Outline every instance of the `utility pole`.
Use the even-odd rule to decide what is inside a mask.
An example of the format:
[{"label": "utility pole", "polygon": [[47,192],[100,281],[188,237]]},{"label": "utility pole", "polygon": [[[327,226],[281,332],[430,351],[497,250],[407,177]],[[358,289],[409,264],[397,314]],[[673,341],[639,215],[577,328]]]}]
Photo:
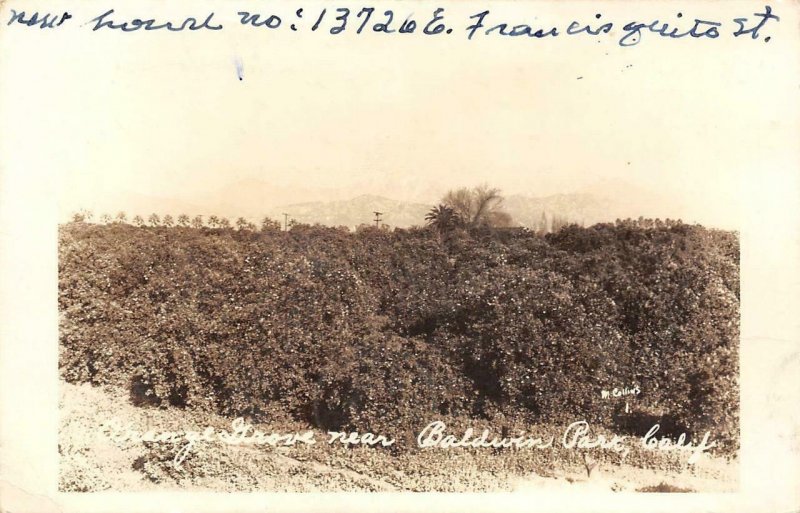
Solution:
[{"label": "utility pole", "polygon": [[284,231],[288,231],[288,218],[289,214],[288,213],[284,213],[282,214],[284,217]]},{"label": "utility pole", "polygon": [[374,211],[375,217],[375,223],[377,229],[381,220],[381,216],[384,214],[381,212]]}]

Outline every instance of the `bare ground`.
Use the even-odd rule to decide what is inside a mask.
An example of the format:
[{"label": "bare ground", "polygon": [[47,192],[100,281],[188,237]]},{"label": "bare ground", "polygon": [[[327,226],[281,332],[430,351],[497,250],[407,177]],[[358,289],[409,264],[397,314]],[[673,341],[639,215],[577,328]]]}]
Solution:
[{"label": "bare ground", "polygon": [[[200,430],[208,426],[224,429],[230,426],[230,419],[175,408],[163,409],[135,407],[124,391],[62,382],[60,396],[60,487],[62,491],[126,491],[180,489],[185,490],[305,492],[318,491],[494,491],[559,489],[605,491],[689,491],[715,492],[736,491],[738,484],[738,462],[707,456],[691,467],[675,460],[663,469],[625,463],[604,463],[588,478],[585,469],[574,461],[558,465],[534,465],[513,456],[497,457],[493,454],[454,450],[393,456],[379,448],[346,449],[322,443],[305,447],[277,448],[262,446],[201,445],[188,457],[179,471],[171,463],[177,449],[171,444],[117,443],[102,434],[99,426],[104,421],[113,419],[141,430],[150,428],[157,431]],[[300,424],[296,426],[257,426],[266,432],[311,429]],[[319,433],[318,440],[327,440],[327,434]]]}]

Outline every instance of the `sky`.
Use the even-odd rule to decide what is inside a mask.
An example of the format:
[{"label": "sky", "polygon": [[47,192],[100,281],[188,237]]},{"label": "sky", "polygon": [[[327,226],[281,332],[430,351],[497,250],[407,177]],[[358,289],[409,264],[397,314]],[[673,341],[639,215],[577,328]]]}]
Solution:
[{"label": "sky", "polygon": [[[229,30],[198,33],[93,33],[88,26],[67,26],[63,32],[40,35],[29,51],[3,53],[3,70],[26,79],[7,84],[4,107],[16,126],[4,139],[10,166],[46,168],[62,214],[113,199],[122,209],[127,195],[135,194],[178,199],[195,204],[222,199],[240,183],[256,180],[279,185],[290,197],[314,200],[375,194],[406,201],[433,201],[449,188],[487,183],[508,193],[536,196],[584,191],[605,182],[608,195],[621,183],[659,194],[680,207],[688,219],[725,227],[738,226],[741,200],[748,192],[742,178],[770,170],[779,173],[797,154],[777,133],[785,133],[787,98],[796,98],[796,85],[782,79],[788,70],[780,48],[797,37],[786,24],[772,29],[773,42],[734,40],[646,40],[624,49],[615,44],[620,34],[572,39],[430,38],[408,36],[299,34],[235,26],[237,17],[230,12],[218,14]],[[502,2],[492,9],[498,19],[564,23],[571,17],[590,20],[596,12],[588,2],[561,8],[543,4]],[[156,12],[164,18],[207,13],[202,2],[146,10],[155,4],[122,2],[117,8],[119,20]],[[658,14],[673,19],[678,8],[644,3],[628,8],[619,2],[603,9],[606,20]],[[724,18],[761,8],[758,3],[731,3],[727,11],[697,2],[692,11]],[[81,24],[103,10],[86,4],[74,13]],[[28,44],[29,32],[7,32],[4,44]],[[395,4],[424,16],[433,4],[410,2]],[[478,12],[480,4],[466,1],[460,13]],[[256,13],[268,4],[245,2]],[[286,3],[269,4],[290,12]]]}]

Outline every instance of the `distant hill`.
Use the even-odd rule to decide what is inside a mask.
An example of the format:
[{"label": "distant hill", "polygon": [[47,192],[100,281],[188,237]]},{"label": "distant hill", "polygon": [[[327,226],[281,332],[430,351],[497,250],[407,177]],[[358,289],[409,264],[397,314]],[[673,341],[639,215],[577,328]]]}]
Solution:
[{"label": "distant hill", "polygon": [[[655,207],[661,203],[644,194],[628,196],[625,201],[588,193],[560,194],[541,197],[531,197],[520,195],[506,196],[502,208],[511,215],[516,225],[534,228],[540,225],[543,213],[550,222],[556,216],[578,224],[591,225],[600,222],[613,222],[616,218],[661,217],[680,217],[665,210],[658,211]],[[311,224],[318,223],[331,226],[347,226],[352,228],[364,223],[371,223],[374,218],[373,211],[383,212],[383,223],[393,227],[408,227],[414,225],[423,225],[425,216],[433,205],[413,202],[405,202],[374,195],[362,195],[351,199],[326,202],[322,201],[290,204],[270,209],[266,214],[274,219],[283,221],[283,212],[299,222]]]},{"label": "distant hill", "polygon": [[252,179],[248,179],[233,183],[227,186],[209,193],[201,199],[201,203],[208,206],[208,210],[217,214],[234,219],[241,216],[255,220],[271,214],[277,205],[292,204],[303,202],[319,202],[344,199],[339,191],[311,186],[286,186],[267,181]]},{"label": "distant hill", "polygon": [[549,220],[555,216],[587,226],[602,222],[612,222],[618,218],[637,218],[641,216],[647,218],[680,218],[683,207],[674,201],[670,201],[656,193],[636,187],[621,181],[611,180],[604,180],[576,192],[567,194],[556,194],[538,197],[523,195],[508,195],[504,201],[504,208],[518,224],[530,227],[538,226],[544,213]]},{"label": "distant hill", "polygon": [[590,225],[599,222],[614,219],[608,219],[610,213],[616,209],[612,201],[587,194],[559,194],[543,197],[529,197],[518,195],[513,195],[505,198],[503,205],[504,210],[509,213],[517,224],[529,227],[538,226],[543,214],[549,219],[557,216],[571,222]]},{"label": "distant hill", "polygon": [[404,202],[373,195],[362,195],[348,200],[323,202],[321,201],[291,204],[278,207],[270,210],[267,215],[277,220],[283,220],[283,213],[289,214],[289,218],[302,223],[312,224],[317,223],[330,226],[345,226],[353,228],[361,224],[374,222],[374,212],[381,212],[383,223],[393,227],[406,227],[425,224],[424,217],[432,206],[421,203]]},{"label": "distant hill", "polygon": [[[382,212],[382,222],[392,227],[406,227],[425,224],[425,216],[434,204],[401,200],[368,194],[347,198],[346,191],[312,187],[288,187],[257,180],[244,180],[200,197],[189,199],[152,196],[130,192],[95,197],[78,207],[93,211],[98,219],[103,212],[112,215],[119,211],[126,211],[130,220],[135,214],[146,218],[150,213],[194,216],[199,214],[207,217],[212,214],[226,217],[232,221],[240,216],[259,224],[265,215],[282,222],[285,214],[301,223],[353,227],[374,221],[374,211]],[[653,193],[623,183],[599,182],[592,187],[573,193],[537,197],[522,194],[506,195],[502,208],[511,215],[516,225],[535,228],[540,226],[543,213],[550,222],[555,217],[587,226],[600,222],[612,222],[619,217],[681,218],[682,206]],[[62,211],[62,218],[66,221],[76,208],[72,205]]]}]

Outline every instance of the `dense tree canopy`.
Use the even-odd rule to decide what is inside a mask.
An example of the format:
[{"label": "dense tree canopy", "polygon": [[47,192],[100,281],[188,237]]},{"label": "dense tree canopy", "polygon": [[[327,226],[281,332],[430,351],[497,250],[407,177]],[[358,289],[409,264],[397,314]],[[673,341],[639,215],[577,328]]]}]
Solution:
[{"label": "dense tree canopy", "polygon": [[[438,416],[493,418],[498,415],[537,422],[564,422],[582,418],[618,429],[635,424],[635,415],[691,432],[709,429],[735,446],[738,431],[739,243],[737,234],[677,223],[640,223],[628,221],[585,228],[571,226],[544,237],[520,228],[459,230],[443,245],[434,231],[366,228],[353,233],[339,229],[298,225],[283,233],[277,223],[266,220],[262,231],[233,228],[211,215],[208,227],[162,226],[153,218],[150,226],[70,224],[61,227],[59,243],[61,374],[67,380],[130,386],[133,395],[151,403],[210,408],[230,415],[290,415],[325,428],[381,429],[423,425]],[[602,400],[600,391],[625,386],[641,389],[626,416],[623,401]]]}]

